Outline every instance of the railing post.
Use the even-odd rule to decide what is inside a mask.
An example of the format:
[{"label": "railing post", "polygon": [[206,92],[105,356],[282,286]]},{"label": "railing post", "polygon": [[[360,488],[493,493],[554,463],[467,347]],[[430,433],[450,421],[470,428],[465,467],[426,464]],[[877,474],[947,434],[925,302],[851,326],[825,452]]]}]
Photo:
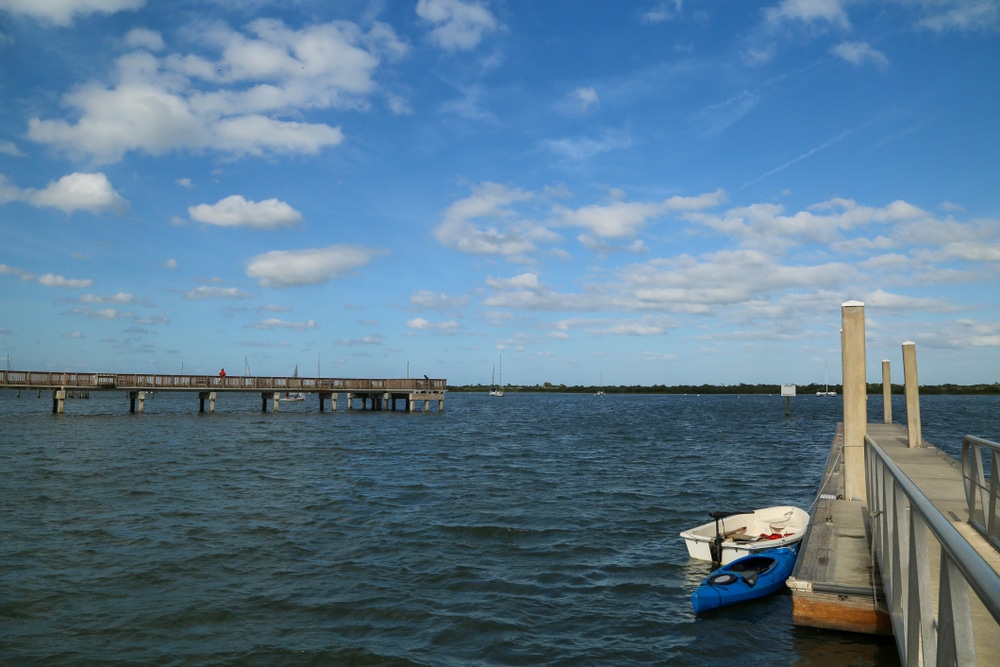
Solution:
[{"label": "railing post", "polygon": [[845,500],[862,500],[866,498],[864,440],[867,430],[867,411],[866,398],[867,386],[866,373],[864,303],[857,301],[849,301],[842,304],[842,341],[844,428],[844,472]]}]

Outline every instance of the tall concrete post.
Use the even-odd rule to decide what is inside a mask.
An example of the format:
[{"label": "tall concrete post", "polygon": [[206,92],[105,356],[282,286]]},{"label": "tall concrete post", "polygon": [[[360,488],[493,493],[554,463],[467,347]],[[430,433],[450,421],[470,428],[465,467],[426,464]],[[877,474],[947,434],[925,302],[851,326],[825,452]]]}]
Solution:
[{"label": "tall concrete post", "polygon": [[908,442],[909,448],[922,447],[922,439],[919,399],[919,391],[915,343],[908,341],[902,344],[904,375],[904,387],[906,403]]},{"label": "tall concrete post", "polygon": [[892,424],[891,384],[890,371],[890,360],[882,360],[882,373],[884,416],[884,424]]},{"label": "tall concrete post", "polygon": [[864,304],[859,301],[849,301],[842,304],[842,342],[844,425],[844,470],[845,500],[864,500],[866,496],[866,478],[865,474],[864,439],[867,432],[867,415],[866,394],[867,390]]}]

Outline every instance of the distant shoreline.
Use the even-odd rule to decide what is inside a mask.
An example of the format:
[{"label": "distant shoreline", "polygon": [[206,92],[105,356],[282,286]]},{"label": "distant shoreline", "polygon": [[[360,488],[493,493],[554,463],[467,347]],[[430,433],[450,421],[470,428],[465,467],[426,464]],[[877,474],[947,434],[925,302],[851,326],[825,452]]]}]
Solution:
[{"label": "distant shoreline", "polygon": [[[521,393],[577,393],[581,394],[594,393],[601,389],[607,394],[781,394],[781,386],[773,384],[701,385],[603,386],[571,386],[546,383],[542,385],[526,386],[503,386],[504,392]],[[920,395],[1000,395],[1000,383],[987,384],[959,385],[953,384],[931,385],[920,385]],[[448,385],[448,392],[486,393],[490,390],[490,385]],[[827,390],[826,385],[816,384],[796,385],[797,396],[814,395],[818,392]],[[878,383],[868,384],[868,395],[882,394],[882,385]],[[903,395],[904,385],[891,384],[891,390],[894,395]],[[829,390],[841,395],[843,388],[839,385],[830,385]]]}]

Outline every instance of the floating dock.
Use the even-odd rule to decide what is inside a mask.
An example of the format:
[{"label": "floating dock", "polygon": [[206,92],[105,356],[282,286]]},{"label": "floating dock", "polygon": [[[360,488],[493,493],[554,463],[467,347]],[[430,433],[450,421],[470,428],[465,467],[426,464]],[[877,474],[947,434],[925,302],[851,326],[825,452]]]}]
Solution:
[{"label": "floating dock", "polygon": [[119,391],[128,393],[130,412],[144,412],[146,396],[154,392],[192,392],[198,395],[200,412],[214,412],[216,401],[221,393],[260,393],[262,412],[267,412],[269,402],[277,413],[284,396],[294,393],[317,396],[320,411],[325,411],[328,401],[332,411],[336,411],[340,393],[345,395],[347,410],[353,409],[355,400],[360,401],[360,408],[374,410],[397,410],[397,402],[405,401],[406,411],[413,412],[420,406],[429,412],[433,403],[437,405],[437,411],[443,411],[447,383],[446,379],[381,379],[229,376],[98,373],[68,373],[0,370],[0,388],[21,391],[52,391],[52,413],[64,414],[66,398],[75,395],[88,395],[93,391]]},{"label": "floating dock", "polygon": [[883,360],[883,423],[867,422],[863,303],[843,303],[844,422],[838,426],[795,569],[787,581],[793,597],[793,623],[806,627],[893,636],[903,665],[1000,665],[1000,444],[967,434],[962,442],[962,461],[957,461],[921,439],[915,343],[903,342],[907,425],[892,423],[889,362]]}]

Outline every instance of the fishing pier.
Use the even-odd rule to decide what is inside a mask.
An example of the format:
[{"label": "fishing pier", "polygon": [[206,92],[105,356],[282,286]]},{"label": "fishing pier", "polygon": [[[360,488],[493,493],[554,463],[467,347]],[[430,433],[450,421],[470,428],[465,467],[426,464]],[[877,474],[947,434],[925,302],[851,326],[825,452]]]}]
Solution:
[{"label": "fishing pier", "polygon": [[261,412],[267,412],[269,402],[276,413],[283,401],[304,400],[306,395],[314,395],[318,401],[319,411],[324,412],[329,404],[330,411],[336,412],[339,396],[344,393],[347,410],[354,409],[356,400],[362,410],[396,410],[400,401],[405,402],[405,411],[414,412],[420,406],[426,413],[436,403],[438,412],[443,411],[447,383],[446,379],[369,379],[227,376],[97,373],[68,373],[0,370],[0,389],[24,391],[51,392],[53,413],[64,414],[67,397],[87,397],[91,391],[111,392],[116,391],[126,393],[129,403],[129,413],[144,413],[146,399],[155,392],[189,392],[197,395],[199,412],[215,412],[216,402],[221,396],[231,393],[259,393],[261,398]]},{"label": "fishing pier", "polygon": [[793,622],[799,626],[893,636],[903,665],[1000,665],[1000,444],[969,435],[964,438],[961,461],[956,461],[921,438],[915,343],[902,343],[907,424],[893,423],[889,361],[882,361],[884,408],[881,422],[868,423],[863,302],[848,302],[842,305],[843,388],[844,420],[835,434],[824,476],[793,573],[787,582],[793,596]]}]

